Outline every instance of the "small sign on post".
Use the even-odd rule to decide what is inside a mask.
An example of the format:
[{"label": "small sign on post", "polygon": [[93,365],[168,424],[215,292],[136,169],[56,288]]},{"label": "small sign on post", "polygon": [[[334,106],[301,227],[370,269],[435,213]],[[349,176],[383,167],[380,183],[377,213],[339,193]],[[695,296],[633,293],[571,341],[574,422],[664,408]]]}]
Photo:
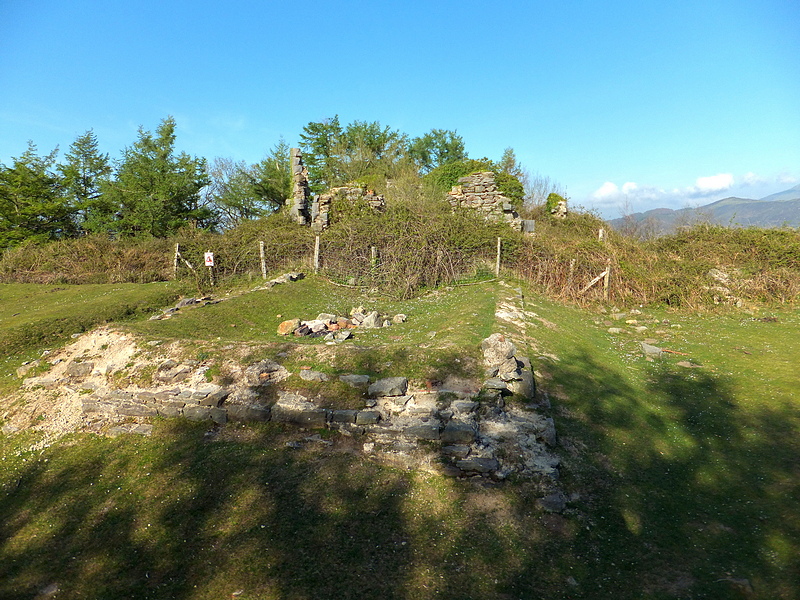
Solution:
[{"label": "small sign on post", "polygon": [[213,253],[209,251],[210,252],[205,252],[204,256],[205,264],[209,269],[210,285],[215,286],[213,269],[214,265],[214,257]]}]

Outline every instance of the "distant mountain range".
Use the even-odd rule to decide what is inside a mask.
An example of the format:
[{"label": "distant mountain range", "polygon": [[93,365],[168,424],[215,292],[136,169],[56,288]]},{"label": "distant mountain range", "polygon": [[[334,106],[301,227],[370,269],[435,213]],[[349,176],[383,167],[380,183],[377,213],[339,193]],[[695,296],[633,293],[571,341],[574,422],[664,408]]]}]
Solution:
[{"label": "distant mountain range", "polygon": [[701,207],[675,210],[664,208],[655,209],[612,220],[608,222],[616,229],[623,230],[631,228],[657,235],[669,233],[677,227],[702,222],[706,222],[734,227],[762,227],[767,228],[787,226],[792,227],[800,227],[800,184],[793,188],[758,199],[747,199],[735,197],[726,198]]}]

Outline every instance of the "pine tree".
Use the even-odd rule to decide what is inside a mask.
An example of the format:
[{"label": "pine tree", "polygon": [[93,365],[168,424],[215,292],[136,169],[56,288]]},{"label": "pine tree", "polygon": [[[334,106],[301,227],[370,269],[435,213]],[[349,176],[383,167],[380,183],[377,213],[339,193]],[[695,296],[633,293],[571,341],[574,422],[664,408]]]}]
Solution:
[{"label": "pine tree", "polygon": [[167,116],[161,123],[154,133],[139,128],[139,139],[130,147],[124,150],[122,160],[118,163],[114,180],[101,186],[106,199],[119,215],[113,227],[122,235],[144,235],[163,237],[175,232],[180,227],[190,222],[202,227],[213,225],[213,212],[207,207],[202,205],[200,192],[209,183],[205,159],[192,157],[185,153],[176,154],[174,149],[175,139],[175,119]]}]

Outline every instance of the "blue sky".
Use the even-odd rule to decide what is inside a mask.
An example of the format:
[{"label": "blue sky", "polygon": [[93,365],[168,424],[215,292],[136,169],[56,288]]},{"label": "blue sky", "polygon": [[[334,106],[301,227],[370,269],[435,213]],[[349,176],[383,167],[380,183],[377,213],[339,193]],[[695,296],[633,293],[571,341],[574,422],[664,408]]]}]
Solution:
[{"label": "blue sky", "polygon": [[115,158],[135,140],[138,126],[152,131],[167,114],[176,117],[179,149],[210,159],[223,156],[255,163],[283,136],[293,146],[306,123],[339,114],[341,122],[375,120],[416,137],[434,128],[454,129],[463,136],[470,156],[497,159],[510,145],[524,166],[565,186],[571,201],[614,219],[624,210],[701,205],[726,196],[760,197],[800,184],[800,3],[794,0],[543,2],[403,1],[272,2],[98,1],[0,0],[0,162],[22,153],[31,139],[43,154],[58,146],[64,151],[81,133],[93,128],[103,150]]}]

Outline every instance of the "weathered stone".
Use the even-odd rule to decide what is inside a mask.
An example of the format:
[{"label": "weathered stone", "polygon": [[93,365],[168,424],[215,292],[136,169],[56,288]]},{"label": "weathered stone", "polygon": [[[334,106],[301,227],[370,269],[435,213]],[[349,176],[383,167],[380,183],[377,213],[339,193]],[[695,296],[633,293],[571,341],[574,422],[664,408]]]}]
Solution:
[{"label": "weathered stone", "polygon": [[421,422],[415,425],[408,426],[403,430],[403,434],[407,437],[428,440],[440,440],[439,421],[433,419],[427,422]]},{"label": "weathered stone", "polygon": [[470,413],[476,409],[479,403],[469,400],[455,400],[451,405],[454,410],[459,413],[464,414]]},{"label": "weathered stone", "polygon": [[397,314],[392,317],[392,322],[395,324],[400,324],[406,322],[407,318],[408,317],[404,314]]},{"label": "weathered stone", "polygon": [[378,380],[369,386],[368,390],[368,394],[375,397],[392,396],[401,396],[405,395],[408,388],[408,380],[404,377],[390,377]]},{"label": "weathered stone", "polygon": [[488,473],[497,470],[499,467],[499,463],[496,458],[478,457],[472,457],[457,461],[456,466],[464,472],[481,473]]},{"label": "weathered stone", "polygon": [[512,342],[506,340],[502,334],[496,333],[481,341],[481,348],[483,352],[485,364],[490,367],[493,366],[499,366],[509,359],[513,357],[516,352],[516,348]]},{"label": "weathered stone", "polygon": [[289,373],[282,365],[270,360],[264,360],[249,366],[245,371],[245,377],[248,385],[255,386],[277,382],[288,377]]},{"label": "weathered stone", "polygon": [[331,423],[355,423],[359,411],[353,410],[346,410],[333,410],[331,414]]},{"label": "weathered stone", "polygon": [[271,409],[271,419],[276,422],[284,422],[306,427],[324,427],[327,420],[327,411],[317,407],[302,396],[286,392],[281,392],[279,400]]},{"label": "weathered stone", "polygon": [[179,309],[184,307],[198,304],[198,300],[195,298],[183,298],[176,304],[175,308]]},{"label": "weathered stone", "polygon": [[380,419],[380,413],[377,411],[372,411],[369,410],[365,411],[359,411],[356,416],[356,420],[355,421],[356,425],[370,425],[377,424]]},{"label": "weathered stone", "polygon": [[451,420],[445,427],[441,434],[440,438],[443,443],[452,444],[468,444],[474,441],[476,434],[475,428],[472,424],[461,422]]},{"label": "weathered stone", "polygon": [[547,495],[537,500],[537,505],[541,508],[548,512],[560,513],[563,512],[566,507],[567,499],[562,492],[558,491]]},{"label": "weathered stone", "polygon": [[186,405],[183,410],[183,416],[191,420],[199,421],[210,420],[211,418],[211,408],[203,406],[192,406]]},{"label": "weathered stone", "polygon": [[230,394],[230,390],[225,388],[221,388],[209,394],[199,402],[200,405],[216,407],[220,406],[223,402]]},{"label": "weathered stone", "polygon": [[134,396],[136,400],[148,403],[157,401],[156,394],[152,392],[147,391],[139,392]]},{"label": "weathered stone", "polygon": [[327,313],[321,313],[317,316],[317,320],[321,321],[334,322],[336,321],[337,317],[335,314]]},{"label": "weathered stone", "polygon": [[442,452],[444,455],[451,456],[457,458],[465,458],[469,455],[470,451],[470,447],[467,445],[456,444],[442,447]]},{"label": "weathered stone", "polygon": [[378,311],[373,311],[362,320],[361,326],[365,328],[377,328],[382,326],[383,322],[380,317]]},{"label": "weathered stone", "polygon": [[94,368],[94,363],[89,361],[85,362],[72,361],[67,367],[65,373],[67,376],[79,378],[90,376]]},{"label": "weathered stone", "polygon": [[531,400],[535,399],[536,390],[535,381],[532,372],[528,368],[520,371],[520,378],[507,382],[507,389],[511,392],[527,400]]},{"label": "weathered stone", "polygon": [[641,346],[643,352],[646,357],[657,358],[661,358],[663,354],[662,349],[643,342],[642,341]]},{"label": "weathered stone", "polygon": [[368,375],[352,374],[348,374],[344,375],[340,375],[339,380],[353,387],[357,387],[368,386],[370,378]]},{"label": "weathered stone", "polygon": [[300,378],[306,381],[319,382],[324,382],[329,380],[330,378],[327,374],[318,371],[307,369],[301,369],[299,373]]},{"label": "weathered stone", "polygon": [[41,361],[35,360],[30,362],[25,363],[16,369],[16,376],[21,379],[25,377],[29,371],[39,366]]},{"label": "weathered stone", "polygon": [[157,416],[158,412],[155,407],[137,403],[126,403],[119,406],[116,411],[120,416],[149,417]]},{"label": "weathered stone", "polygon": [[183,409],[185,405],[183,402],[165,402],[157,405],[157,411],[159,415],[166,417],[175,417],[179,416],[183,414]]},{"label": "weathered stone", "polygon": [[226,405],[229,420],[241,422],[257,422],[270,420],[270,408],[265,406],[231,405]]},{"label": "weathered stone", "polygon": [[506,382],[499,378],[494,377],[486,380],[483,387],[486,389],[497,390],[507,390],[508,386]]},{"label": "weathered stone", "polygon": [[219,424],[225,424],[227,421],[227,410],[223,408],[211,407],[209,412],[211,420]]},{"label": "weathered stone", "polygon": [[300,325],[301,322],[299,318],[286,320],[280,323],[277,329],[277,334],[283,336],[292,334]]}]

